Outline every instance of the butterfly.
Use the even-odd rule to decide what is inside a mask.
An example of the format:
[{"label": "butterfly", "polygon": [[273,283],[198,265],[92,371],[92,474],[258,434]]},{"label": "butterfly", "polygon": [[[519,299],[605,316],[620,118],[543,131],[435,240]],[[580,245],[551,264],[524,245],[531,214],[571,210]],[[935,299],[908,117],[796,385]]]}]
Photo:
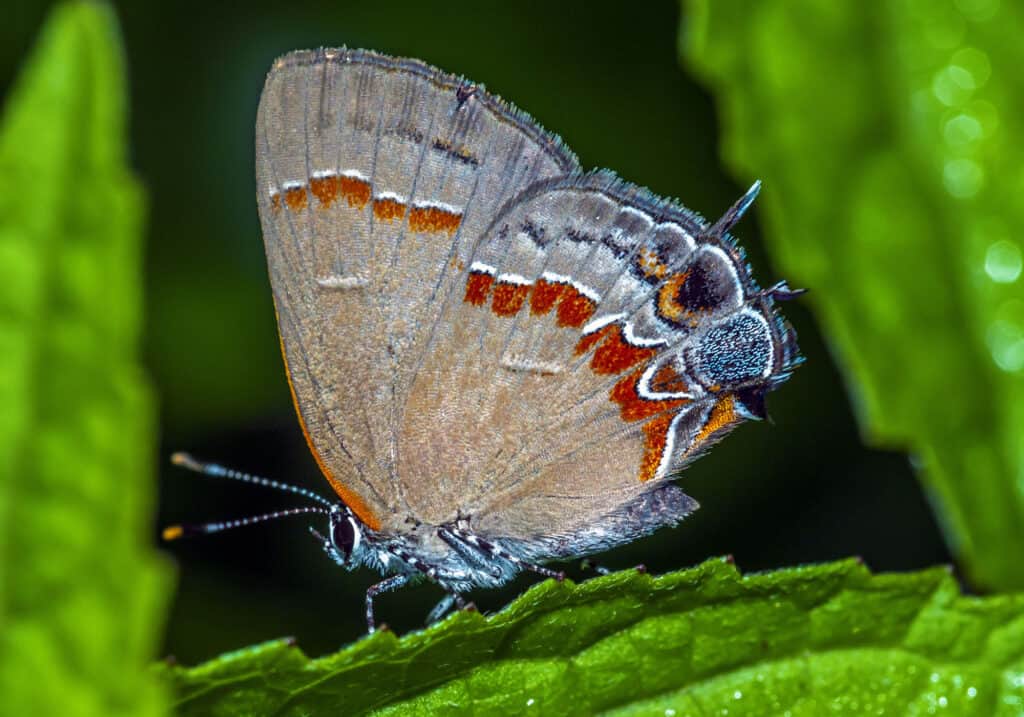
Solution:
[{"label": "butterfly", "polygon": [[529,117],[479,86],[419,62],[360,50],[327,49],[291,53],[273,64],[260,101],[255,132],[258,203],[284,359],[296,409],[311,451],[338,499],[178,455],[175,462],[195,470],[290,491],[312,500],[314,505],[238,521],[168,528],[164,537],[221,530],[283,515],[321,513],[327,516],[327,535],[311,530],[331,560],[346,568],[368,566],[386,576],[366,592],[367,628],[374,631],[373,597],[416,580],[430,580],[446,593],[429,620],[465,603],[464,592],[503,585],[524,570],[561,579],[546,563],[591,555],[676,524],[698,507],[671,479],[743,420],[765,418],[764,395],[784,382],[801,360],[794,332],[775,307],[801,293],[782,282],[761,290],[729,231],[754,201],[757,183],[715,223],[603,170],[585,172],[567,146]]}]

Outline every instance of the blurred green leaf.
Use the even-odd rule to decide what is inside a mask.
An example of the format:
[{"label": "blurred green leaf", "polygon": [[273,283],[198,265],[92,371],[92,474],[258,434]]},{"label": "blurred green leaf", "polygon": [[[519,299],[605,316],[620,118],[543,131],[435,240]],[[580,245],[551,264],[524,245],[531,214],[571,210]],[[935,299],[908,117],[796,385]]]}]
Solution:
[{"label": "blurred green leaf", "polygon": [[871,3],[825,0],[749,2],[691,0],[684,2],[681,53],[717,92],[724,124],[723,151],[727,162],[744,178],[762,177],[766,241],[792,284],[804,285],[846,372],[869,441],[910,449],[938,509],[953,549],[978,584],[991,588],[1024,589],[1024,356],[1024,282],[1021,278],[1024,229],[1024,78],[1023,5],[992,0]]},{"label": "blurred green leaf", "polygon": [[810,715],[923,714],[942,707],[945,715],[1015,714],[1024,704],[1024,596],[966,599],[943,568],[907,575],[872,575],[855,560],[742,577],[729,562],[715,559],[695,568],[658,577],[625,571],[579,584],[547,582],[536,586],[492,618],[464,611],[425,631],[398,638],[389,632],[375,634],[331,656],[310,660],[284,640],[233,653],[195,668],[162,667],[176,688],[180,715],[486,714],[631,715]]},{"label": "blurred green leaf", "polygon": [[5,107],[0,136],[0,674],[0,713],[7,715],[160,715],[166,696],[147,666],[158,638],[170,577],[146,545],[153,484],[153,401],[137,360],[141,317],[141,274],[143,195],[126,166],[125,89],[123,61],[115,20],[107,6],[82,2],[55,8]]}]

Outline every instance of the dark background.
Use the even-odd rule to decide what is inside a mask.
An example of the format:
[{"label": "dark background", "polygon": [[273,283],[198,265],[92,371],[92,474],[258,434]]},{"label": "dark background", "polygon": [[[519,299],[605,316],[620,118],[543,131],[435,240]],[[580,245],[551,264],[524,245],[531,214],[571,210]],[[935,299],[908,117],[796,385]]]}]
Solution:
[{"label": "dark background", "polygon": [[[562,136],[587,167],[603,166],[707,215],[722,213],[753,179],[726,176],[717,157],[718,130],[714,101],[677,63],[678,7],[673,3],[592,2],[491,4],[459,0],[437,3],[253,2],[218,5],[206,2],[116,3],[128,56],[132,161],[150,197],[145,358],[161,404],[160,504],[152,535],[156,545],[160,525],[244,516],[295,504],[288,496],[189,474],[166,465],[170,451],[183,449],[233,466],[329,492],[300,435],[282,369],[257,217],[253,173],[253,123],[264,76],[274,58],[292,49],[345,45],[416,57],[483,83]],[[808,361],[769,402],[773,423],[747,424],[685,473],[681,483],[703,508],[682,526],[600,557],[611,568],[643,563],[656,572],[681,568],[715,555],[731,554],[744,572],[858,555],[874,570],[907,570],[950,561],[934,518],[904,455],[868,449],[862,443],[838,369],[805,300],[785,306]],[[164,650],[186,664],[270,638],[292,634],[309,654],[327,653],[364,632],[362,593],[376,577],[367,571],[346,573],[329,562],[305,530],[309,520],[293,519],[171,545],[168,551],[180,568],[167,626]],[[0,28],[0,89],[6,92],[48,9],[48,4],[15,0]],[[442,593],[433,586],[420,586],[378,599],[378,616],[400,631],[416,628]],[[760,239],[756,206],[737,230],[762,285],[780,278]],[[495,611],[537,578],[525,577],[505,590],[472,594],[482,610]]]}]

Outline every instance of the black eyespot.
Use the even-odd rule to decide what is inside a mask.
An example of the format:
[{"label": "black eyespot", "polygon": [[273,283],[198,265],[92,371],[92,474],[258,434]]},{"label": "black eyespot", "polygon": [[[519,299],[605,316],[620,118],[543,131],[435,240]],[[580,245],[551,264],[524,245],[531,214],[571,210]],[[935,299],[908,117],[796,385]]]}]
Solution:
[{"label": "black eyespot", "polygon": [[685,329],[693,327],[703,315],[719,314],[731,309],[738,308],[742,302],[743,290],[730,259],[722,251],[706,249],[700,250],[688,266],[664,278],[658,293],[656,308],[660,318],[672,326]]},{"label": "black eyespot", "polygon": [[679,306],[692,313],[712,312],[723,306],[736,303],[741,290],[737,284],[733,274],[729,270],[728,261],[719,253],[703,252],[689,268],[687,277],[677,291],[675,299]]},{"label": "black eyespot", "polygon": [[334,545],[343,555],[346,561],[348,560],[351,555],[356,539],[356,529],[351,519],[346,516],[334,522],[331,529],[331,540]]}]

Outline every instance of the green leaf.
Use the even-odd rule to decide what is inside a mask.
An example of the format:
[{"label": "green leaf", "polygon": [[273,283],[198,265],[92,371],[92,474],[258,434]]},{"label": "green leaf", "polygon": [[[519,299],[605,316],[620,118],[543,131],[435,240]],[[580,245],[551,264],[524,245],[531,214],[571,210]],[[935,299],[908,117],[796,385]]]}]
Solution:
[{"label": "green leaf", "polygon": [[106,5],[72,2],[55,9],[6,104],[0,134],[0,587],[0,713],[7,715],[138,715],[162,713],[167,695],[147,667],[159,635],[170,575],[148,547],[153,479],[154,407],[138,358],[141,311],[142,192],[126,166],[125,89],[123,61],[115,20]]},{"label": "green leaf", "polygon": [[964,598],[945,569],[934,569],[914,574],[873,576],[855,560],[742,577],[728,561],[714,560],[692,569],[658,577],[625,571],[579,584],[547,582],[536,586],[492,618],[464,611],[429,629],[400,638],[379,632],[331,656],[312,660],[285,640],[235,652],[195,668],[163,667],[163,674],[175,685],[180,715],[486,714],[631,715],[810,715],[925,714],[942,707],[947,715],[1017,714],[1024,706],[1024,596]]},{"label": "green leaf", "polygon": [[1024,45],[1020,41],[1024,7],[1018,3],[897,0],[885,3],[821,0],[748,2],[693,0],[685,2],[680,46],[685,59],[716,90],[723,120],[723,154],[739,176],[763,178],[762,206],[767,243],[790,282],[813,289],[807,300],[815,310],[847,376],[868,439],[877,444],[910,449],[936,506],[954,551],[980,586],[1004,589],[1024,589],[1024,300],[1022,269],[1024,161]]}]

